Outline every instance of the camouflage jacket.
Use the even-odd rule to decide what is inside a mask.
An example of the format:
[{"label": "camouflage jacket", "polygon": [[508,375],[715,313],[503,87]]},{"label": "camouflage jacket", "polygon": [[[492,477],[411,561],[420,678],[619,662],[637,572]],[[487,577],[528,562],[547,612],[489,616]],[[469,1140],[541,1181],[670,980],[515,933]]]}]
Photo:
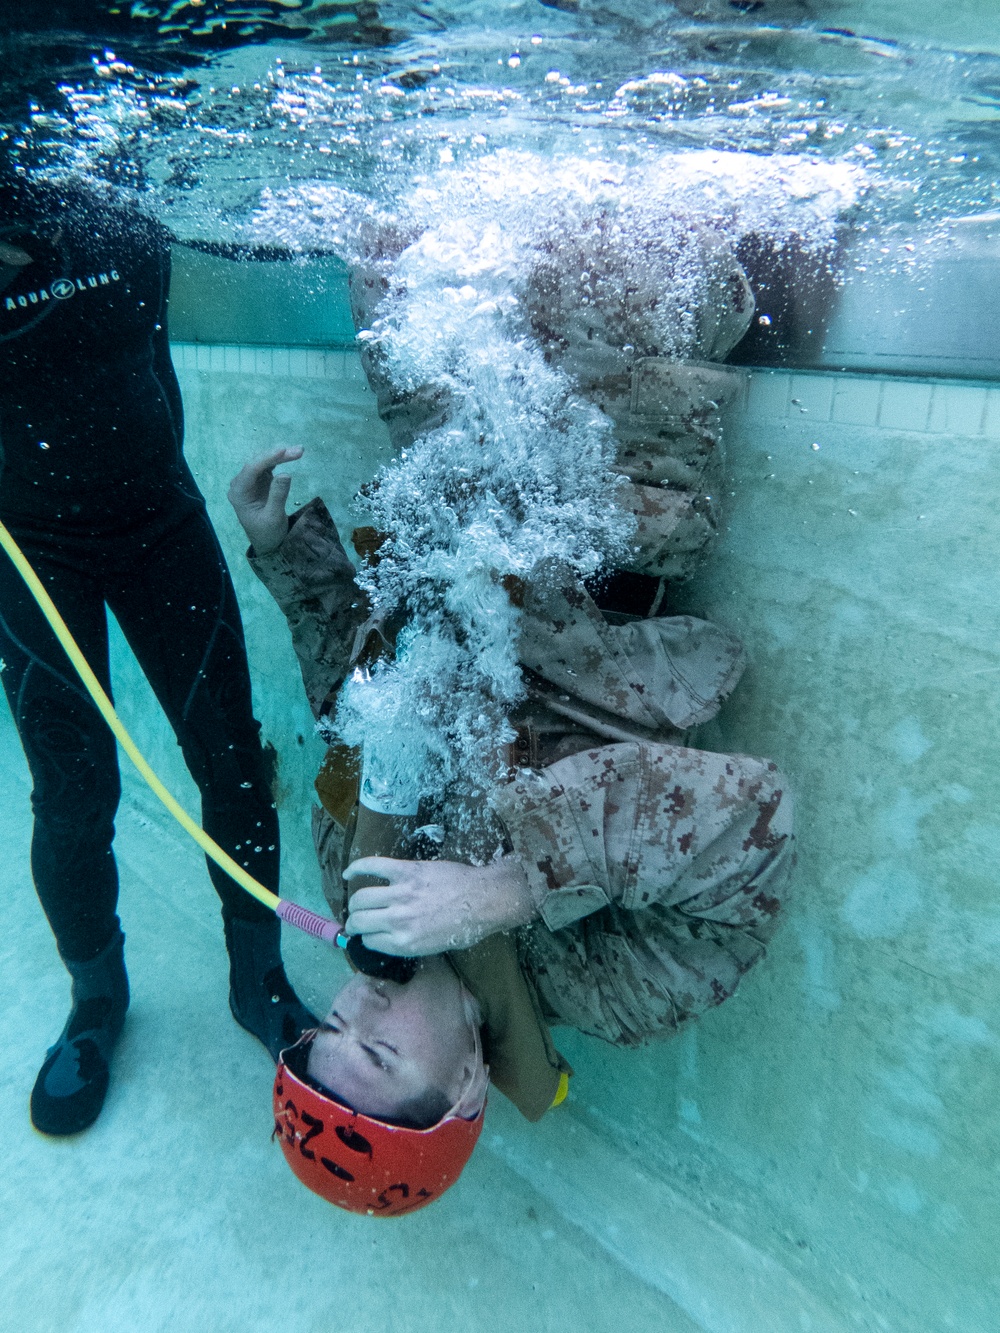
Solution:
[{"label": "camouflage jacket", "polygon": [[[742,648],[727,631],[690,617],[606,618],[574,578],[546,580],[546,591],[527,590],[519,646],[528,696],[512,720],[518,736],[511,756],[515,777],[496,791],[493,807],[507,846],[521,857],[538,911],[537,920],[518,934],[518,957],[546,1018],[625,1046],[665,1033],[732,994],[742,974],[762,956],[773,930],[792,854],[790,799],[781,773],[767,760],[699,751],[683,745],[685,730],[712,717],[743,671]],[[367,610],[354,582],[354,571],[323,503],[315,499],[300,511],[278,550],[250,562],[287,617],[310,703],[317,716],[327,707],[365,642]],[[327,811],[315,811],[314,833],[328,897],[335,912],[343,910],[342,827]]]}]

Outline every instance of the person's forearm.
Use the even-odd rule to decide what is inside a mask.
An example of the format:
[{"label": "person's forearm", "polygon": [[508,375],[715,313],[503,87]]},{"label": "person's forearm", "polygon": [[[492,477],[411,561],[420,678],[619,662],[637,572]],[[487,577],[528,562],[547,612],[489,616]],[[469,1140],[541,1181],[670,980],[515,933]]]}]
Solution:
[{"label": "person's forearm", "polygon": [[480,938],[500,931],[507,931],[528,924],[539,915],[523,864],[519,855],[513,853],[479,869],[484,885],[484,901],[489,904],[481,923],[486,928]]}]

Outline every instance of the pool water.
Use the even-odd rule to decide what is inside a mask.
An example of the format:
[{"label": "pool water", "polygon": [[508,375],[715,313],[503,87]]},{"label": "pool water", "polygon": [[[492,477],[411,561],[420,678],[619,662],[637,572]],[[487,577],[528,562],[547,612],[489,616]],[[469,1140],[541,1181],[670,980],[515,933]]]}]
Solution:
[{"label": "pool water", "polygon": [[[268,1057],[229,1017],[223,939],[202,859],[129,773],[116,838],[134,999],[105,1113],[80,1139],[54,1143],[30,1132],[25,1105],[41,1054],[64,1020],[68,985],[28,878],[29,780],[12,723],[0,721],[8,927],[1,980],[7,1143],[3,1178],[5,1326],[26,1330],[201,1329],[562,1330],[991,1332],[1000,1322],[996,1269],[998,851],[994,711],[1000,359],[992,317],[1000,256],[995,225],[997,46],[987,2],[938,7],[881,3],[644,6],[579,4],[381,6],[339,39],[304,7],[248,5],[238,46],[189,27],[171,39],[163,4],[135,30],[112,14],[106,31],[9,37],[38,56],[23,76],[38,109],[23,142],[57,169],[112,174],[186,239],[279,243],[303,256],[292,264],[238,263],[177,251],[172,331],[187,420],[187,452],[230,561],[245,615],[259,718],[277,751],[285,894],[322,910],[309,829],[312,778],[321,757],[282,616],[249,571],[225,486],[247,456],[278,443],[305,445],[292,502],[321,493],[342,526],[357,522],[356,490],[393,456],[353,341],[345,279],[353,239],[329,220],[347,197],[438,232],[462,220],[471,246],[488,234],[490,179],[507,236],[597,198],[626,210],[664,164],[714,153],[727,225],[801,229],[828,278],[819,319],[756,327],[727,431],[727,515],[723,538],[684,593],[686,606],[741,633],[752,662],[741,686],[697,744],[773,756],[797,785],[800,858],[791,908],[767,960],[732,999],[670,1042],[629,1053],[562,1030],[558,1042],[577,1070],[569,1103],[533,1127],[494,1094],[480,1148],[457,1186],[430,1210],[386,1225],[336,1212],[298,1186],[271,1140]],[[115,640],[116,699],[140,746],[189,809],[196,799],[173,738],[127,648]],[[344,965],[298,934],[286,941],[290,975],[307,1003],[322,1007]],[[789,201],[774,184],[774,155],[795,158],[815,183]],[[581,178],[591,162],[594,191],[540,188],[560,172]],[[494,294],[521,281],[490,252],[485,265]],[[440,292],[463,257],[417,275]],[[708,206],[688,175],[686,206]]]}]

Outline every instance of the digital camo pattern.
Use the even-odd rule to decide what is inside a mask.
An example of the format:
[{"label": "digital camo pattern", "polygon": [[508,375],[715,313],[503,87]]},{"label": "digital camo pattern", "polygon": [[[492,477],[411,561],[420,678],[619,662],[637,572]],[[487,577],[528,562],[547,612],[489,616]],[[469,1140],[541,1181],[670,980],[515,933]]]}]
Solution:
[{"label": "digital camo pattern", "polygon": [[547,700],[558,707],[561,692],[574,702],[602,710],[621,723],[638,725],[643,735],[684,730],[709,720],[737,683],[746,663],[742,647],[736,636],[711,623],[688,616],[651,618],[610,625],[583,587],[564,571],[541,571],[551,575],[543,584],[525,590],[518,654],[523,666],[554,688]]},{"label": "digital camo pattern", "polygon": [[673,1028],[731,996],[741,976],[763,955],[776,923],[792,851],[792,809],[783,778],[773,763],[744,756],[720,755],[679,746],[635,743],[604,746],[564,758],[541,772],[524,772],[498,794],[497,808],[520,855],[547,930],[533,928],[523,934],[521,959],[550,1014],[584,1031],[627,1046]]}]

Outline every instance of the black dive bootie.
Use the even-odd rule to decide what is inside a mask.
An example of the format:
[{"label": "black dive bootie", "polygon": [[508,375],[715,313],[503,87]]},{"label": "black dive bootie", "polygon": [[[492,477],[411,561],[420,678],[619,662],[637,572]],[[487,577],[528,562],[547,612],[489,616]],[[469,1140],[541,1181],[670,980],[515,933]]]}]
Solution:
[{"label": "black dive bootie", "polygon": [[101,1111],[108,1088],[111,1054],[122,1029],[129,1002],[129,987],[124,961],[124,936],[121,932],[96,958],[86,963],[64,962],[72,978],[72,1009],[61,1036],[48,1052],[31,1094],[30,1111],[33,1126],[43,1133],[58,1136],[76,1134],[92,1125]]},{"label": "black dive bootie", "polygon": [[237,1022],[261,1041],[276,1062],[281,1051],[295,1043],[303,1031],[318,1026],[318,1021],[299,1000],[286,976],[280,953],[280,923],[278,919],[256,922],[233,917],[225,920],[225,940],[230,959],[230,1009]]}]

